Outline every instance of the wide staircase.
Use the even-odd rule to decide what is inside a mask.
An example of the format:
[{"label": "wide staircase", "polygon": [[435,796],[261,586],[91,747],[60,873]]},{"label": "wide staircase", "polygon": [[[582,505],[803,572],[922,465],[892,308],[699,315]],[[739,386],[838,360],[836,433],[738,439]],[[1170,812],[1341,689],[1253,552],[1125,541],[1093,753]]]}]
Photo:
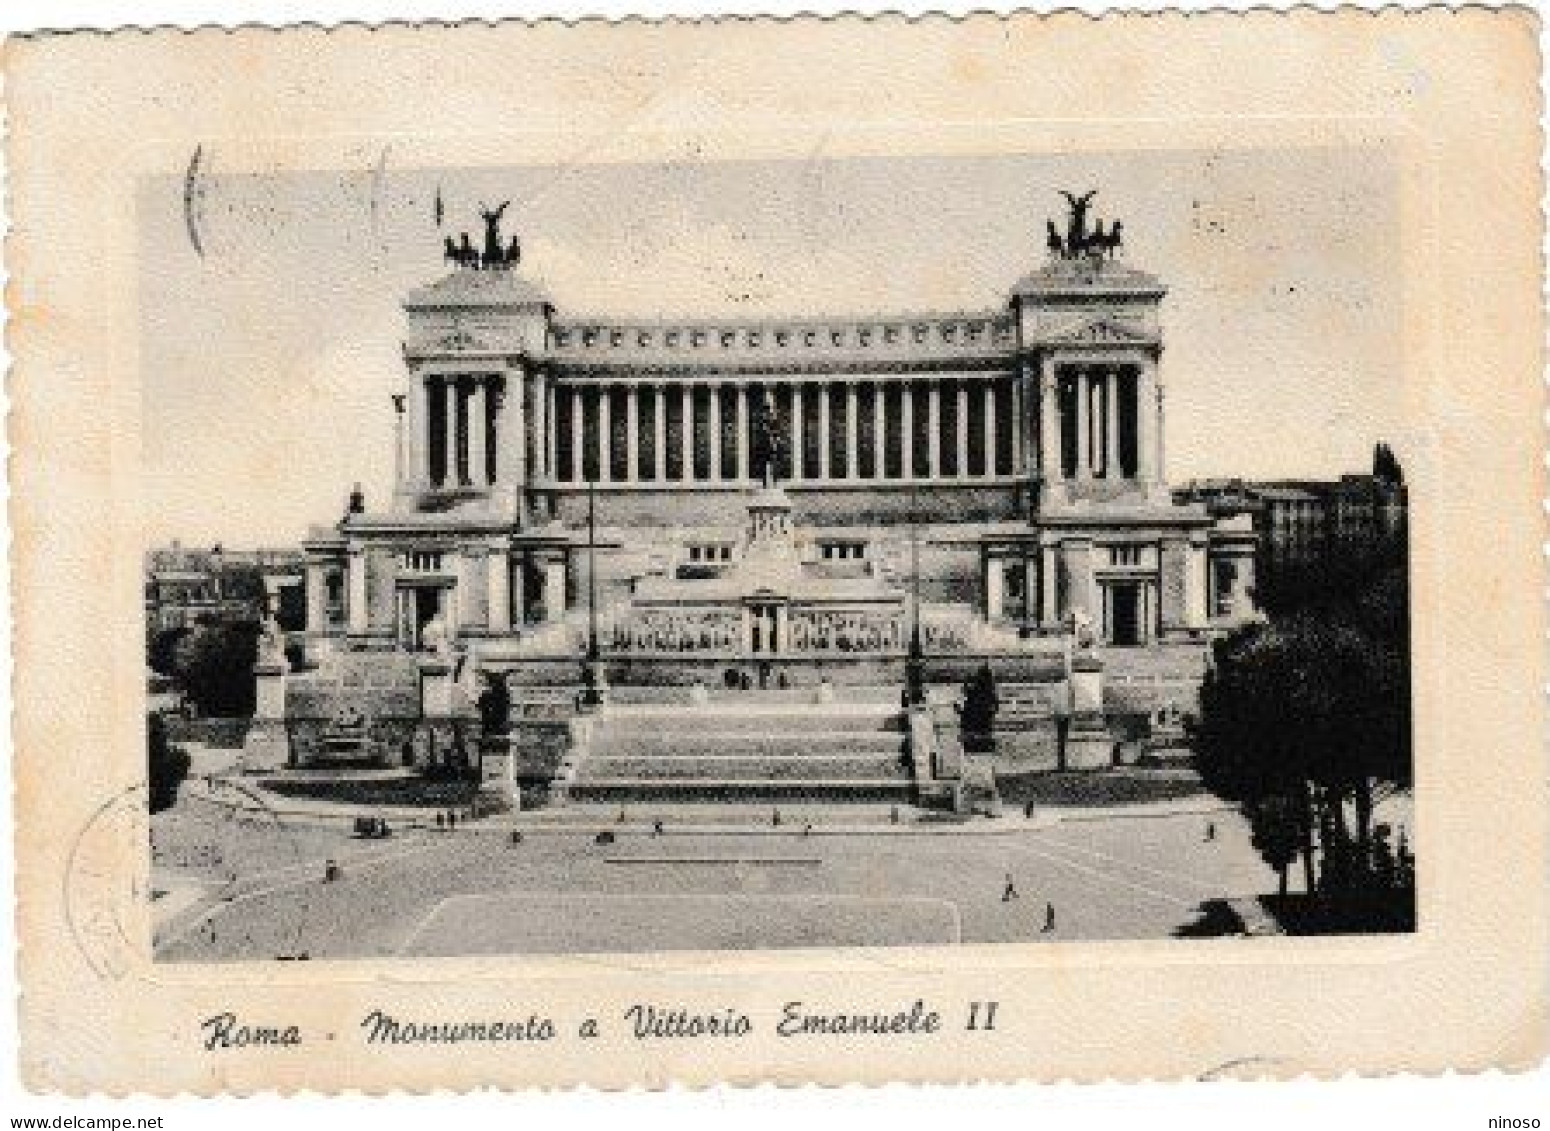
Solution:
[{"label": "wide staircase", "polygon": [[754,693],[695,706],[617,705],[593,723],[590,739],[566,769],[567,795],[573,801],[624,803],[673,801],[736,804],[827,802],[860,803],[906,803],[913,797],[914,779],[907,754],[904,718],[896,705],[888,703],[815,703]]}]

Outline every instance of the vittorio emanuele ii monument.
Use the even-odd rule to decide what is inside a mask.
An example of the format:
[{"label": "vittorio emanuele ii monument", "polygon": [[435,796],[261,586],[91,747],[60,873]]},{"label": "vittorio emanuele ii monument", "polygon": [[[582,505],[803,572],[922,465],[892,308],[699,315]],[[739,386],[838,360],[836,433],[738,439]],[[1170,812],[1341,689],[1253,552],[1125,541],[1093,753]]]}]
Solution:
[{"label": "vittorio emanuele ii monument", "polygon": [[[481,209],[484,240],[446,240],[449,273],[405,297],[404,370],[392,388],[396,480],[391,500],[353,496],[342,519],[307,536],[305,662],[288,663],[272,637],[261,655],[259,713],[246,752],[251,763],[307,767],[346,761],[398,766],[476,757],[493,789],[542,785],[552,802],[870,800],[965,808],[992,773],[1107,767],[1132,743],[1172,734],[1192,708],[1211,638],[1253,616],[1253,536],[1248,527],[1172,501],[1167,482],[1161,279],[1127,264],[1122,223],[1090,222],[1091,192],[1043,233],[1048,256],[980,310],[837,317],[633,321],[562,311],[522,271],[519,239],[501,232],[505,207]],[[997,691],[993,757],[965,754],[959,704],[966,681],[988,671]]]}]

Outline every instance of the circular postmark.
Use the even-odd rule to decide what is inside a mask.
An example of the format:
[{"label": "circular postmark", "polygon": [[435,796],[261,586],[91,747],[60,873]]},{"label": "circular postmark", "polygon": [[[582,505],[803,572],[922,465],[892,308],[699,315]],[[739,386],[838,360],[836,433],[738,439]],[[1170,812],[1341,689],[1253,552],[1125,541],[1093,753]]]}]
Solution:
[{"label": "circular postmark", "polygon": [[64,875],[64,905],[67,929],[79,951],[97,976],[107,980],[120,980],[143,962],[144,945],[140,938],[141,909],[148,890],[148,870],[143,849],[149,836],[148,788],[140,783],[116,794],[96,809],[71,844]]},{"label": "circular postmark", "polygon": [[[307,957],[309,928],[328,860],[341,839],[337,830],[296,828],[271,806],[263,792],[230,775],[195,775],[181,785],[176,804],[152,815],[150,790],[143,781],[116,793],[94,810],[69,846],[63,880],[63,901],[68,935],[93,972],[104,980],[120,980],[152,961],[284,960]],[[228,930],[229,918],[243,925]]]}]

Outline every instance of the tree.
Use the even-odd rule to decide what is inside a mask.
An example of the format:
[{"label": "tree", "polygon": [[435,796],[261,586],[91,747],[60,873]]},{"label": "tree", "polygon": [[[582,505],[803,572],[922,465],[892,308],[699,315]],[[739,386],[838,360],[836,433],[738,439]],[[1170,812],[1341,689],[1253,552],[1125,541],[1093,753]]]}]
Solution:
[{"label": "tree", "polygon": [[[1219,642],[1201,693],[1201,716],[1196,735],[1196,763],[1207,786],[1240,806],[1253,827],[1255,843],[1266,860],[1284,876],[1289,829],[1295,829],[1308,887],[1337,888],[1365,882],[1372,857],[1372,812],[1377,782],[1407,785],[1410,779],[1408,649],[1362,625],[1357,617],[1325,612],[1301,613],[1246,628]],[[1316,884],[1313,863],[1315,835],[1323,853],[1324,875]],[[1354,830],[1346,815],[1348,804],[1354,817]],[[1351,610],[1365,607],[1356,599]]]},{"label": "tree", "polygon": [[498,673],[491,673],[477,699],[476,706],[481,722],[481,730],[484,735],[505,734],[509,729],[512,698],[506,678]]},{"label": "tree", "polygon": [[164,721],[159,715],[151,714],[148,718],[147,742],[149,809],[152,814],[169,808],[176,803],[179,787],[188,774],[191,762],[189,755],[181,747],[171,744],[167,737]]},{"label": "tree", "polygon": [[999,708],[999,700],[994,673],[988,663],[983,663],[965,683],[960,722],[966,749],[978,753],[989,752],[993,747],[993,728]]},{"label": "tree", "polygon": [[179,626],[152,632],[147,643],[147,666],[153,671],[161,675],[172,676],[176,674],[176,646],[190,631],[185,627]]},{"label": "tree", "polygon": [[1374,450],[1372,473],[1374,477],[1394,486],[1401,486],[1404,481],[1401,465],[1390,447],[1385,443],[1378,443]]},{"label": "tree", "polygon": [[259,626],[253,622],[217,623],[198,624],[174,646],[173,669],[189,698],[203,714],[217,716],[243,716],[252,714],[255,701],[255,667]]},{"label": "tree", "polygon": [[1278,895],[1284,899],[1288,892],[1288,876],[1291,865],[1297,857],[1301,843],[1301,829],[1297,805],[1291,798],[1277,795],[1250,807],[1248,812],[1251,828],[1251,843],[1278,875]]}]

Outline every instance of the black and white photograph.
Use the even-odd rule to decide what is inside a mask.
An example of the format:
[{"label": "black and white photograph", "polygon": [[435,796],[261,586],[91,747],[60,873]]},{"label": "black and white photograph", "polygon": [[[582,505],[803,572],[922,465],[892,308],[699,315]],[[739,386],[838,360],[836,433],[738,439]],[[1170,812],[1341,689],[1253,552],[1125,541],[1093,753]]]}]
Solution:
[{"label": "black and white photograph", "polygon": [[206,154],[140,188],[147,511],[145,590],[153,914],[156,958],[170,962],[899,946],[1411,932],[1424,849],[1411,804],[1408,564],[1393,155],[1380,145],[1312,149],[717,162],[227,175]]}]

